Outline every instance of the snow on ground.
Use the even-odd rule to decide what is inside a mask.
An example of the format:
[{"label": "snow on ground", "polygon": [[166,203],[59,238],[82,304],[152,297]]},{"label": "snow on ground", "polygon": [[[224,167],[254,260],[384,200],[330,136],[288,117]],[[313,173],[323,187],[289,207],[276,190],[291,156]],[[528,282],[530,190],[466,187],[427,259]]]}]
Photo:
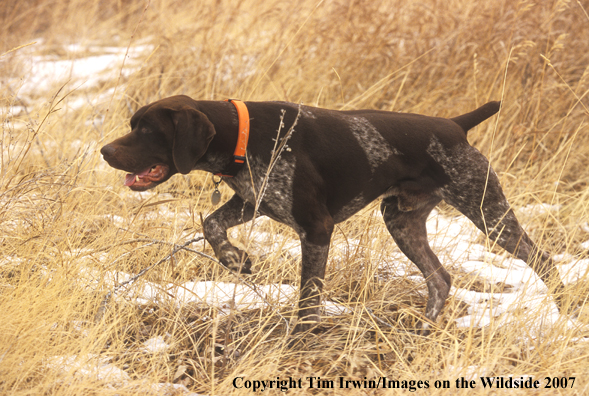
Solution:
[{"label": "snow on ground", "polygon": [[[507,285],[502,292],[478,292],[452,286],[451,295],[469,305],[468,315],[455,320],[458,326],[486,326],[494,321],[496,325],[509,325],[511,314],[524,308],[529,321],[526,331],[532,337],[540,336],[543,329],[557,323],[561,326],[576,326],[574,319],[561,318],[544,285],[525,263],[507,256],[491,254],[485,246],[474,244],[479,231],[464,217],[452,218],[443,216],[434,211],[427,224],[431,247],[445,266],[484,280],[489,284]],[[148,45],[135,45],[129,48],[68,45],[61,50],[67,56],[37,55],[43,44],[40,39],[37,44],[18,51],[15,55],[22,66],[18,74],[3,80],[21,99],[41,98],[46,102],[55,92],[55,88],[67,82],[73,87],[80,87],[65,99],[69,108],[77,108],[109,99],[114,94],[114,90],[91,94],[83,90],[98,86],[101,82],[130,76],[140,66],[140,60],[149,55],[153,48]],[[298,295],[296,287],[282,284],[249,286],[243,283],[209,282],[162,285],[148,282],[137,282],[119,290],[118,295],[142,303],[155,303],[172,300],[177,304],[195,303],[217,307],[222,313],[233,309],[243,310],[263,307],[268,304],[274,307],[296,305]],[[46,367],[119,385],[129,381],[128,375],[103,357],[89,356],[55,356],[47,362]],[[300,245],[297,239],[277,240],[275,235],[253,229],[251,248],[256,255],[270,254],[278,249],[284,252],[284,257],[295,259],[300,258]],[[554,257],[565,284],[585,280],[589,265],[589,260],[578,260],[570,256],[559,255]],[[403,276],[415,273],[415,266],[396,249],[381,262],[390,275]],[[110,288],[128,279],[133,275],[115,271],[98,274],[89,270],[81,276],[89,287],[99,287],[98,279],[108,278],[106,283]],[[344,244],[334,240],[329,259],[338,261],[352,249],[360,245],[360,241],[346,240]],[[527,206],[518,210],[518,217],[531,217],[559,210],[558,206],[544,204]],[[154,337],[143,344],[143,353],[163,353],[170,347],[163,337]],[[347,311],[347,307],[325,300],[324,315],[336,315]],[[16,103],[12,107],[0,110],[3,115],[15,115],[24,110]],[[170,384],[154,384],[163,391],[189,392]],[[423,277],[410,275],[407,277],[423,287]],[[126,220],[111,216],[113,221],[125,224]],[[585,224],[580,228],[589,233],[589,225]],[[583,246],[589,246],[589,239]]]},{"label": "snow on ground", "polygon": [[[554,324],[569,327],[579,327],[574,320],[568,318],[564,324],[553,299],[547,295],[547,287],[526,263],[507,255],[497,255],[488,251],[487,247],[472,243],[480,232],[466,217],[445,218],[433,212],[428,221],[428,234],[432,248],[444,265],[476,277],[491,285],[504,285],[504,291],[482,292],[452,287],[450,295],[469,305],[468,315],[455,320],[459,327],[484,327],[495,321],[495,325],[508,325],[514,312],[524,309],[529,320],[526,327],[529,335],[537,336]],[[559,270],[565,284],[578,281],[589,268],[587,260],[579,260],[569,257],[567,264],[558,265]],[[542,215],[548,210],[555,211],[559,207],[544,205],[527,206],[521,210],[530,215]],[[519,321],[521,315],[517,315]]]},{"label": "snow on ground", "polygon": [[[102,82],[116,80],[121,76],[122,80],[130,76],[139,69],[141,60],[149,55],[154,47],[150,45],[134,45],[128,48],[124,47],[84,46],[77,44],[66,45],[47,54],[38,55],[43,46],[43,39],[38,39],[35,44],[14,52],[13,58],[19,65],[18,71],[9,77],[1,79],[3,83],[22,100],[29,103],[33,100],[48,101],[62,85],[69,84],[66,92],[75,89],[63,102],[71,109],[77,109],[86,106],[94,106],[98,103],[107,101],[115,94],[114,89],[110,89],[92,93],[84,90],[90,88],[99,87]],[[18,102],[8,109],[4,109],[0,114],[16,115],[25,110]]]},{"label": "snow on ground", "polygon": [[[46,360],[45,365],[46,369],[69,375],[69,380],[63,379],[62,382],[66,385],[75,381],[88,381],[106,383],[109,387],[117,389],[123,387],[131,382],[131,377],[123,370],[111,363],[109,363],[110,359],[93,354],[84,354],[86,355],[55,356]],[[163,396],[170,395],[199,396],[199,394],[189,391],[183,384],[161,383],[146,384],[150,391]],[[146,353],[156,353],[147,349]]]},{"label": "snow on ground", "polygon": [[[533,336],[557,323],[561,326],[576,327],[576,323],[572,318],[563,323],[553,300],[548,294],[547,288],[535,273],[522,261],[509,256],[490,253],[486,247],[473,242],[480,233],[466,217],[446,217],[433,210],[427,224],[430,244],[444,266],[456,272],[466,273],[491,285],[502,285],[502,291],[481,292],[453,286],[450,295],[469,305],[468,314],[455,320],[458,327],[480,327],[487,326],[494,321],[499,325],[508,325],[513,312],[525,310],[529,320],[527,331]],[[179,305],[194,303],[216,307],[223,313],[228,313],[230,309],[244,310],[258,308],[270,305],[275,308],[285,305],[296,306],[298,295],[297,288],[291,285],[277,284],[251,286],[247,284],[208,281],[166,285],[143,282],[125,288],[119,293],[126,298],[131,298],[142,304],[170,300]],[[249,252],[259,256],[280,250],[285,258],[298,262],[300,258],[300,244],[298,240],[283,235],[279,236],[254,228],[248,247]],[[416,268],[398,249],[394,248],[391,256],[382,262],[391,276],[406,276],[420,286],[425,284],[423,277],[414,275]],[[555,261],[565,284],[577,282],[584,278],[589,268],[589,260],[577,260],[573,257],[557,257]],[[333,240],[329,260],[338,260],[346,256],[350,250],[354,250],[361,242],[357,240],[348,239],[344,242]],[[334,315],[350,312],[345,306],[327,301],[323,314]],[[107,283],[113,285],[127,281],[133,275],[120,272],[105,275],[110,279]],[[231,229],[229,236],[237,239],[240,232],[248,233],[248,229]],[[177,214],[160,209],[158,217],[172,217]],[[261,218],[256,220],[260,226],[269,219]],[[380,217],[380,212],[376,211],[373,215]],[[529,206],[526,211],[533,211]],[[544,209],[540,206],[539,213]]]},{"label": "snow on ground", "polygon": [[[452,286],[451,296],[459,299],[468,305],[468,315],[455,319],[458,327],[488,327],[493,321],[495,326],[510,326],[513,313],[524,310],[525,326],[521,330],[528,340],[540,337],[554,325],[576,328],[583,326],[572,319],[560,315],[544,284],[526,264],[519,260],[490,253],[485,246],[471,243],[479,232],[465,217],[446,217],[434,211],[428,221],[428,234],[431,246],[444,265],[483,279],[490,284],[500,283],[508,286],[504,292],[478,292]],[[116,297],[142,304],[174,303],[179,306],[189,303],[216,308],[220,314],[229,314],[231,310],[246,310],[271,306],[274,310],[284,306],[297,307],[298,289],[291,285],[276,284],[256,285],[208,281],[204,282],[187,282],[183,284],[166,284],[138,281],[122,288],[116,293]],[[128,375],[106,359],[96,356],[56,356],[47,363],[48,367],[68,373],[106,382],[113,386],[120,386],[128,382]],[[255,228],[251,234],[250,247],[256,254],[273,253],[278,247],[288,253],[284,257],[298,261],[300,257],[300,245],[298,241],[282,234],[278,236]],[[558,266],[565,283],[576,282],[583,278],[589,269],[589,260],[576,260],[570,256],[557,256]],[[97,282],[99,275],[89,271],[82,276],[88,281],[88,286],[93,287],[108,285],[109,289],[130,279],[133,275],[116,271],[101,273],[102,283]],[[404,276],[415,272],[415,266],[396,249],[390,262],[384,261],[388,271],[393,265],[395,276]],[[165,353],[171,346],[164,336],[156,336],[144,342],[139,350],[147,354]],[[346,306],[330,301],[323,301],[323,315],[338,315],[352,312]],[[333,243],[330,257],[345,256],[344,250],[354,249],[361,241],[349,240],[344,243]],[[485,374],[485,367],[472,366],[467,368],[449,368],[473,379]],[[162,390],[162,394],[188,393],[187,389],[181,385],[163,383],[152,385]],[[178,213],[159,209],[158,216],[173,219]],[[419,285],[425,284],[422,276],[408,276]],[[257,220],[261,226],[270,219],[261,218]],[[239,233],[232,229],[230,236],[237,238]],[[520,327],[523,315],[516,315]],[[584,342],[588,340],[581,338],[575,341]],[[378,211],[373,216],[381,216]]]},{"label": "snow on ground", "polygon": [[120,386],[127,382],[131,379],[127,373],[114,365],[109,363],[109,359],[92,354],[81,356],[76,355],[66,356],[55,356],[49,359],[45,363],[45,367],[63,372],[71,372],[74,377],[81,378],[88,378],[97,381],[104,381],[116,386]]}]

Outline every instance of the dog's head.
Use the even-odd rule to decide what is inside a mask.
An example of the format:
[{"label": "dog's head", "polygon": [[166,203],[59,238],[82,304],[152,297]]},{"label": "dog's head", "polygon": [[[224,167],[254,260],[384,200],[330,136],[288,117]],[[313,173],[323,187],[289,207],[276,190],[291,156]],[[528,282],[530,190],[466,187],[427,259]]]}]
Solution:
[{"label": "dog's head", "polygon": [[174,96],[154,102],[139,109],[131,119],[131,132],[124,136],[102,147],[100,152],[111,167],[128,172],[125,181],[125,185],[136,191],[143,191],[152,188],[168,179],[176,173],[187,174],[193,169],[197,161],[203,156],[215,134],[214,126],[204,114],[196,109],[195,101],[186,96]]}]

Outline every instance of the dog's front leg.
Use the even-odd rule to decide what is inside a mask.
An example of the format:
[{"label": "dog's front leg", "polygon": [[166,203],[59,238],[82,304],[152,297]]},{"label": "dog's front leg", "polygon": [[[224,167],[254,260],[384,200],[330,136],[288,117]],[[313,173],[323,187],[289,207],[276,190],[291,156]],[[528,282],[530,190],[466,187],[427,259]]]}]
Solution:
[{"label": "dog's front leg", "polygon": [[320,320],[320,316],[321,294],[329,250],[331,236],[333,229],[333,219],[328,215],[315,223],[315,226],[300,234],[302,255],[299,308],[298,315],[299,320],[295,328],[295,332],[305,331],[316,325]]},{"label": "dog's front leg", "polygon": [[321,294],[325,272],[329,249],[329,244],[323,245],[316,245],[307,241],[302,240],[302,261],[300,291],[299,309],[298,313],[299,321],[295,329],[295,332],[308,330],[320,321],[320,317],[319,313],[321,301]]},{"label": "dog's front leg", "polygon": [[252,220],[254,216],[254,208],[248,203],[244,201],[235,193],[231,199],[205,219],[203,226],[203,230],[205,238],[211,245],[217,257],[223,265],[234,271],[248,274],[251,273],[251,263],[246,253],[232,245],[227,238],[227,229],[245,222]]}]

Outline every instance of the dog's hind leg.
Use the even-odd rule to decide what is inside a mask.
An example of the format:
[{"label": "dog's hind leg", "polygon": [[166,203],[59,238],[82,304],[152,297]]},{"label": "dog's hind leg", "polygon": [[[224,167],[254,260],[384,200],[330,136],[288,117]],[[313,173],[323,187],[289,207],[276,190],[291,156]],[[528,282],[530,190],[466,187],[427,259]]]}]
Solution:
[{"label": "dog's hind leg", "polygon": [[[427,238],[426,223],[427,218],[432,209],[442,200],[433,194],[426,197],[421,197],[418,205],[408,212],[404,210],[405,206],[397,196],[390,196],[383,199],[381,203],[381,211],[388,230],[401,250],[421,271],[425,278],[428,289],[428,299],[425,316],[429,321],[434,322],[443,308],[451,286],[451,278],[447,271],[443,268],[437,257],[430,248]],[[429,323],[423,322],[421,334],[426,336],[429,332]]]},{"label": "dog's hind leg", "polygon": [[489,163],[483,155],[476,149],[469,146],[456,151],[453,155],[444,158],[451,158],[451,166],[444,166],[446,172],[450,173],[451,182],[441,189],[442,196],[447,203],[453,206],[466,216],[493,241],[510,253],[527,263],[549,288],[553,288],[554,296],[560,310],[562,306],[562,297],[564,286],[559,276],[558,271],[549,255],[545,252],[539,249],[522,228],[504,195],[495,172],[489,167]]},{"label": "dog's hind leg", "polygon": [[234,271],[247,274],[251,273],[251,263],[246,253],[237,248],[230,243],[227,237],[227,229],[254,219],[254,209],[252,205],[243,201],[236,193],[231,199],[210,215],[204,220],[203,229],[204,235],[206,239],[211,245],[217,257],[223,265]]}]

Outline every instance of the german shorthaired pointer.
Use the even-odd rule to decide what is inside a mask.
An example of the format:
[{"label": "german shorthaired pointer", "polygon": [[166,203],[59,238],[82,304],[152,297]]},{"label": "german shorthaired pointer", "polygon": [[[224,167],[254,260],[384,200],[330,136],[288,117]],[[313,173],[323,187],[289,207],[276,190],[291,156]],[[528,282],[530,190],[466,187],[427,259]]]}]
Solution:
[{"label": "german shorthaired pointer", "polygon": [[[500,102],[490,102],[469,113],[450,119],[403,113],[370,110],[336,111],[281,102],[246,102],[251,132],[242,168],[235,168],[236,159],[234,151],[238,139],[239,117],[237,105],[224,101],[196,101],[186,96],[173,96],[142,107],[132,116],[130,133],[102,147],[101,152],[111,167],[129,172],[124,183],[133,190],[140,191],[155,187],[177,173],[186,174],[195,169],[225,176],[232,167],[233,177],[224,177],[225,183],[235,191],[234,196],[204,221],[204,234],[220,261],[230,269],[249,274],[251,264],[246,254],[232,245],[227,238],[227,229],[250,220],[260,214],[292,227],[300,236],[302,253],[298,331],[309,329],[319,321],[320,298],[332,232],[335,224],[344,221],[377,198],[382,198],[381,209],[386,225],[398,246],[421,271],[426,279],[429,295],[421,331],[425,335],[443,308],[450,290],[451,278],[429,246],[426,231],[426,217],[442,199],[466,216],[492,240],[516,257],[526,262],[553,291],[560,309],[563,285],[551,258],[536,246],[519,224],[503,193],[497,176],[484,156],[467,142],[467,131],[496,113],[500,106]],[[264,189],[264,180],[278,140],[284,147],[271,169]],[[255,213],[256,198],[263,192],[259,210]]]}]

